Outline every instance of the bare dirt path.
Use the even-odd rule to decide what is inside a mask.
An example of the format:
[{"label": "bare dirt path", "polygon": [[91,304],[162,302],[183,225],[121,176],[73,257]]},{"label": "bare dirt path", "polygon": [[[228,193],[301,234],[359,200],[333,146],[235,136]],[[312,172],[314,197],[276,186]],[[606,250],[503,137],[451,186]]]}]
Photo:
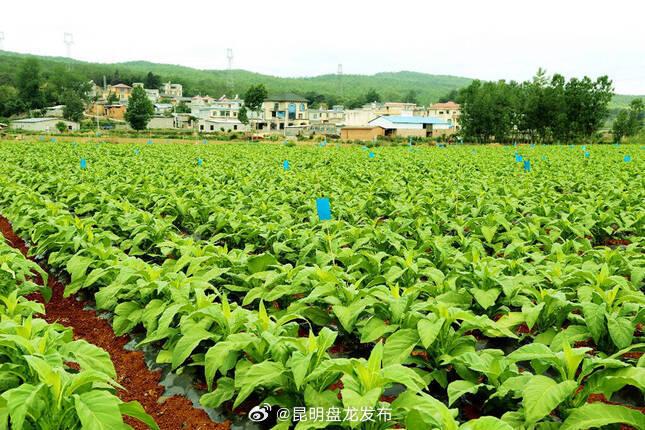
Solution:
[{"label": "bare dirt path", "polygon": [[[49,285],[53,292],[51,301],[45,304],[46,314],[42,317],[50,323],[56,322],[74,329],[74,338],[81,338],[102,348],[109,353],[117,372],[117,380],[125,389],[118,392],[118,396],[124,401],[140,401],[147,413],[153,417],[162,430],[230,430],[230,423],[214,423],[203,410],[195,408],[190,400],[181,396],[163,397],[164,387],[159,384],[161,375],[159,371],[152,372],[146,365],[143,353],[139,351],[128,351],[123,348],[129,341],[127,336],[116,337],[107,320],[98,317],[95,311],[84,309],[87,303],[71,297],[63,298],[64,285],[45,268],[49,275]],[[16,235],[7,219],[0,215],[0,230],[9,243],[28,257],[28,248],[23,240]],[[139,430],[148,428],[135,420],[128,419],[128,424]],[[39,295],[32,299],[43,301]]]}]

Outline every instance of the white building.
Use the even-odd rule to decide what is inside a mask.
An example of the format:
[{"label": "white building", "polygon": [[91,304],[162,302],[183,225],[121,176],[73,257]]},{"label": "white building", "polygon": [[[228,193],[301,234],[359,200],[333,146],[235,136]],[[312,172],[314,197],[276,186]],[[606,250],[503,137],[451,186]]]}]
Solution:
[{"label": "white building", "polygon": [[370,126],[377,126],[382,127],[385,131],[385,136],[394,136],[407,137],[411,136],[418,137],[430,137],[445,134],[450,134],[452,127],[448,121],[442,119],[431,117],[407,116],[380,116],[368,122]]},{"label": "white building", "polygon": [[446,120],[458,130],[460,129],[460,122],[461,110],[460,105],[454,102],[450,101],[445,103],[436,103],[428,107],[427,112],[427,116],[429,116]]},{"label": "white building", "polygon": [[169,97],[173,98],[177,97],[179,98],[183,97],[183,86],[180,84],[173,84],[170,82],[168,82],[164,84],[163,89],[163,94],[165,97]]},{"label": "white building", "polygon": [[51,133],[60,133],[56,125],[61,122],[67,127],[67,131],[75,131],[80,129],[79,123],[74,122],[58,118],[29,118],[17,120],[11,122],[11,128],[29,131],[33,131]]}]

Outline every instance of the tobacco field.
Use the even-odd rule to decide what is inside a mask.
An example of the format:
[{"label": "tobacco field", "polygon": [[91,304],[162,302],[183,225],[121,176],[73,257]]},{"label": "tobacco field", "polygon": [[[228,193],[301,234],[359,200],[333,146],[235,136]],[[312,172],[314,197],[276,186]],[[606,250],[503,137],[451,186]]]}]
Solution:
[{"label": "tobacco field", "polygon": [[[288,146],[251,143],[217,144],[122,144],[0,141],[0,213],[29,247],[30,261],[5,243],[0,244],[0,429],[130,428],[128,415],[154,429],[157,425],[139,403],[120,401],[110,356],[87,339],[74,339],[69,328],[40,319],[51,291],[33,279],[46,277],[43,266],[65,282],[65,296],[89,297],[98,311],[108,317],[115,335],[134,335],[139,346],[154,349],[156,363],[179,375],[190,369],[203,387],[200,405],[236,416],[265,403],[273,408],[261,429],[404,429],[525,430],[645,429],[645,296],[643,292],[645,273],[645,149],[636,145],[439,147]],[[273,412],[282,407],[365,412],[388,409],[388,419],[350,420],[278,419]],[[324,222],[317,215],[316,198],[329,197],[332,219]]]}]

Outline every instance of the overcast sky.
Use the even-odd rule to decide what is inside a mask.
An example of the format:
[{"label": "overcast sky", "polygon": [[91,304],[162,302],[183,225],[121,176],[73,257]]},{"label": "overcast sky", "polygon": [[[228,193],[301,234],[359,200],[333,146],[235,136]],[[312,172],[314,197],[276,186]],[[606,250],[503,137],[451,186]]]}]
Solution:
[{"label": "overcast sky", "polygon": [[2,0],[0,7],[0,30],[5,33],[4,50],[47,55],[64,55],[63,32],[73,32],[72,57],[81,60],[103,62],[145,60],[211,69],[221,69],[227,67],[226,48],[234,49],[234,67],[279,76],[310,76],[335,72],[341,62],[346,74],[371,74],[383,71],[409,70],[435,74],[446,74],[485,79],[529,79],[539,67],[568,76],[611,76],[618,94],[645,94],[645,1],[641,0],[430,0],[367,1],[363,0],[214,0],[209,1],[123,0],[100,1]]}]

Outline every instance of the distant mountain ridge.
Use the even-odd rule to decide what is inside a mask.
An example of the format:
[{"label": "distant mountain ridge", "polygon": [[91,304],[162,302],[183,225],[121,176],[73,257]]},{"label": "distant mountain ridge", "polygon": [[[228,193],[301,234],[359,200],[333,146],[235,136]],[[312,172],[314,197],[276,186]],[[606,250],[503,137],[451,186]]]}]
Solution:
[{"label": "distant mountain ridge", "polygon": [[[355,99],[362,96],[372,89],[376,90],[385,101],[402,101],[413,92],[418,103],[425,105],[436,102],[439,98],[454,90],[467,86],[474,80],[470,78],[444,75],[437,75],[408,71],[377,73],[373,75],[344,75],[340,78],[334,74],[328,74],[311,77],[280,77],[262,74],[244,70],[232,70],[233,94],[229,94],[229,74],[227,70],[202,70],[180,65],[161,64],[144,61],[133,61],[117,63],[94,63],[59,57],[42,56],[0,51],[0,84],[13,81],[21,62],[28,57],[36,58],[40,61],[43,73],[52,73],[59,67],[71,64],[72,71],[101,84],[105,75],[109,83],[118,71],[118,77],[124,81],[141,81],[149,71],[160,76],[163,82],[171,81],[183,84],[186,95],[209,95],[217,98],[223,94],[233,95],[238,94],[242,95],[250,85],[263,83],[270,92],[292,92],[304,95],[312,92],[328,96],[341,102]],[[614,108],[626,106],[635,96],[615,95],[610,107]]]}]

